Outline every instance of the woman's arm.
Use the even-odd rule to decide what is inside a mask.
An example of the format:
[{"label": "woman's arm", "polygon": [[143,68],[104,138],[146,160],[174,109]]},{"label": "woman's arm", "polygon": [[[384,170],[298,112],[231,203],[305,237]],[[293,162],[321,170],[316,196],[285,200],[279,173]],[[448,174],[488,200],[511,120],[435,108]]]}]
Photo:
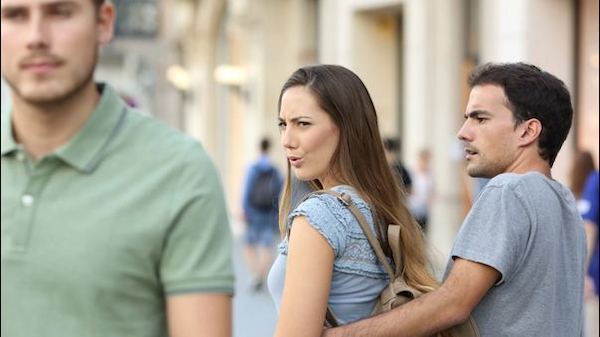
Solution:
[{"label": "woman's arm", "polygon": [[334,259],[334,253],[332,248],[323,236],[313,228],[305,217],[300,216],[294,219],[289,240],[289,245],[283,294],[279,319],[276,326],[275,337],[316,337],[321,336],[328,300],[331,282]]}]

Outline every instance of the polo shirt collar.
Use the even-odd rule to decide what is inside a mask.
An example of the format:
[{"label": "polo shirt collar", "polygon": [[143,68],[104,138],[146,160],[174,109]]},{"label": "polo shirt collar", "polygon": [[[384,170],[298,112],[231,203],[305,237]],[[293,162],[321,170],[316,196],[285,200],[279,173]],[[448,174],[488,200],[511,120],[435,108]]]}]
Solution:
[{"label": "polo shirt collar", "polygon": [[109,144],[117,135],[123,124],[125,115],[127,111],[127,107],[112,87],[106,84],[98,84],[98,88],[102,94],[99,102],[95,110],[78,133],[65,145],[57,150],[55,155],[68,164],[81,171],[87,173],[92,172],[98,165],[104,156],[106,149]]}]

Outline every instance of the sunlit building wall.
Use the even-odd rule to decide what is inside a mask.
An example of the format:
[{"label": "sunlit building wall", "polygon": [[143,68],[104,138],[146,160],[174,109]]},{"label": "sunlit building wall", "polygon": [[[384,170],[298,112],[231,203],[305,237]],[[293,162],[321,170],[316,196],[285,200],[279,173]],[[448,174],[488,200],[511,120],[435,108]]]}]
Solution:
[{"label": "sunlit building wall", "polygon": [[171,21],[178,21],[185,15],[191,15],[190,21],[178,36],[183,56],[182,66],[191,74],[192,83],[183,112],[186,120],[185,130],[202,141],[214,159],[222,175],[232,215],[237,218],[240,214],[241,194],[245,169],[258,153],[258,143],[262,136],[270,137],[274,144],[273,157],[281,168],[286,166],[280,146],[277,128],[277,98],[282,84],[299,65],[316,62],[316,0],[288,0],[284,1],[268,0],[214,0],[192,1],[175,0],[170,2],[172,9]]},{"label": "sunlit building wall", "polygon": [[589,151],[593,154],[595,162],[596,168],[598,168],[599,149],[599,131],[598,127],[599,123],[599,0],[582,0],[578,2],[576,14],[578,18],[576,21],[577,39],[577,51],[576,68],[576,96],[577,102],[576,109],[578,113],[576,117],[576,140],[579,147]]}]

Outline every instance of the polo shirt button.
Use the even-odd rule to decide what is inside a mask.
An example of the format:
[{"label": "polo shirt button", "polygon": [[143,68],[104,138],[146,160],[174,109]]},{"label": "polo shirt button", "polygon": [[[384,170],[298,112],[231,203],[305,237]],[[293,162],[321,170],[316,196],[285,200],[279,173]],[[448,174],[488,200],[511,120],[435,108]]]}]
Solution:
[{"label": "polo shirt button", "polygon": [[16,159],[21,162],[23,162],[25,159],[25,154],[21,152],[18,152],[16,155]]},{"label": "polo shirt button", "polygon": [[23,206],[27,207],[31,206],[34,202],[34,197],[28,194],[24,195],[23,195],[21,199],[21,202]]}]

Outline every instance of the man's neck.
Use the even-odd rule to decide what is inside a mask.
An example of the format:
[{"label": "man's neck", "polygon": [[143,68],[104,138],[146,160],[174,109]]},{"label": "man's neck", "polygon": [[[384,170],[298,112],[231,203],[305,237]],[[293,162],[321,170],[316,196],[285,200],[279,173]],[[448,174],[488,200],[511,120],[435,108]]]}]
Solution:
[{"label": "man's neck", "polygon": [[530,172],[538,172],[552,179],[551,168],[548,162],[544,159],[537,155],[537,148],[529,151],[532,152],[528,155],[524,155],[520,156],[506,172],[510,172],[514,173],[523,174]]},{"label": "man's neck", "polygon": [[13,131],[16,142],[22,144],[32,159],[36,161],[53,152],[70,141],[82,127],[94,111],[99,100],[100,95],[93,82],[75,95],[59,102],[50,102],[42,104],[36,104],[25,101],[13,93],[12,123]]}]

